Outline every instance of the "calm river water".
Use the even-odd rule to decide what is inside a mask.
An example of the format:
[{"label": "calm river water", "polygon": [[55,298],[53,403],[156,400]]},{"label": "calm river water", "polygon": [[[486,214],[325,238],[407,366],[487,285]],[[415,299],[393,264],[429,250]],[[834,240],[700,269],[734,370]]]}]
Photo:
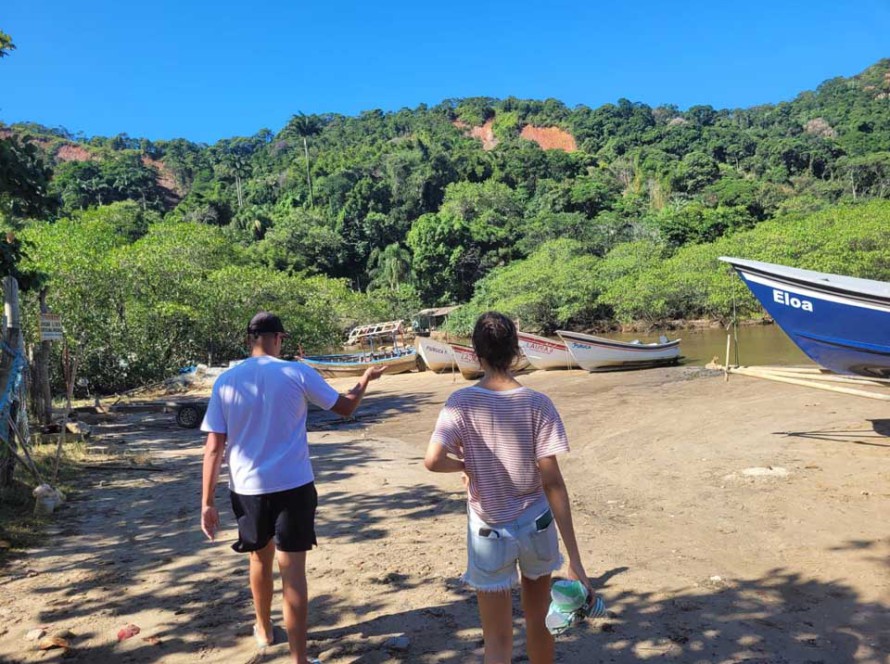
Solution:
[{"label": "calm river water", "polygon": [[[778,326],[774,325],[739,326],[738,333],[738,357],[740,365],[804,365],[812,363],[790,340]],[[690,365],[705,365],[716,356],[720,364],[725,362],[727,332],[721,328],[713,329],[669,331],[649,334],[617,333],[602,335],[626,341],[638,339],[643,342],[656,342],[661,333],[670,339],[681,338],[680,348],[684,363]],[[729,361],[735,363],[734,350]]]}]

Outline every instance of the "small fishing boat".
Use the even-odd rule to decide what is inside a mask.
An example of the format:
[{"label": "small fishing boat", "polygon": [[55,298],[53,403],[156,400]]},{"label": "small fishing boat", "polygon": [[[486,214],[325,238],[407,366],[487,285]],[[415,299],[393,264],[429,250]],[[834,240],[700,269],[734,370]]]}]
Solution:
[{"label": "small fishing boat", "polygon": [[324,376],[330,378],[362,375],[369,367],[387,365],[387,374],[396,374],[411,371],[417,367],[417,354],[416,349],[405,344],[400,320],[357,328],[349,334],[348,344],[361,346],[362,350],[357,352],[302,357],[301,361],[315,369]]},{"label": "small fishing boat", "polygon": [[409,347],[385,352],[365,353],[349,353],[304,357],[301,361],[315,369],[325,377],[332,378],[347,376],[361,376],[368,367],[387,365],[387,375],[402,373],[415,369],[417,364],[417,355],[414,348]]},{"label": "small fishing boat", "polygon": [[[481,377],[484,373],[480,362],[477,355],[472,347],[453,343],[448,343],[452,350],[457,365],[463,377],[468,380],[473,380]],[[516,359],[511,367],[512,373],[519,373],[529,368],[530,364],[528,359],[522,353]]]},{"label": "small fishing boat", "polygon": [[533,368],[542,370],[579,368],[577,362],[568,350],[565,343],[555,340],[523,332],[518,332],[519,345],[528,361]]},{"label": "small fishing boat", "polygon": [[451,370],[457,368],[456,361],[452,350],[449,344],[441,342],[425,337],[415,337],[415,347],[420,357],[428,369],[435,372]]},{"label": "small fishing boat", "polygon": [[730,257],[719,259],[732,265],[767,312],[798,347],[817,364],[836,373],[890,379],[890,283],[825,273]]},{"label": "small fishing boat", "polygon": [[449,345],[453,353],[454,358],[458,368],[463,377],[468,380],[473,380],[481,377],[484,373],[478,358],[473,348],[465,345],[450,343]]},{"label": "small fishing boat", "polygon": [[657,343],[624,342],[591,335],[565,331],[556,332],[565,343],[569,351],[583,370],[594,371],[642,368],[675,363],[679,362],[679,339],[669,341],[664,337]]}]

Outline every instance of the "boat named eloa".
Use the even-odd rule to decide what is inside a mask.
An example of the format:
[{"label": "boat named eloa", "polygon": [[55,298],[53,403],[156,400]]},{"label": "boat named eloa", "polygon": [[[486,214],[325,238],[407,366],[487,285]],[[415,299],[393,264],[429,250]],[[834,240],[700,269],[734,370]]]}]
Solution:
[{"label": "boat named eloa", "polygon": [[731,264],[767,312],[798,347],[818,365],[837,373],[890,379],[890,283],[825,273],[730,257],[720,257],[721,261]]}]

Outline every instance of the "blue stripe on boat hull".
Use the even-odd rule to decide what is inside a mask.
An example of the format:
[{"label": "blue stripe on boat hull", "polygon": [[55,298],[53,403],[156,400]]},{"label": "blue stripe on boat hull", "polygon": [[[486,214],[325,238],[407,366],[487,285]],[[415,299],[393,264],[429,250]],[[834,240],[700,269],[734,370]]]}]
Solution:
[{"label": "blue stripe on boat hull", "polygon": [[775,277],[753,276],[737,268],[745,282],[770,315],[800,349],[817,364],[838,373],[890,377],[890,311],[878,305],[868,306],[836,294],[822,294],[812,288],[784,282]]}]

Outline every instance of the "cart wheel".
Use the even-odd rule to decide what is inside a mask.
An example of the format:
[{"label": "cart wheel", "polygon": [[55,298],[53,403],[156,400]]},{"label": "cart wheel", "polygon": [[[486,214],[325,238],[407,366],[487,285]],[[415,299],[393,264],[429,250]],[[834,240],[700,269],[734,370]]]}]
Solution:
[{"label": "cart wheel", "polygon": [[178,408],[176,415],[176,421],[178,425],[184,428],[191,429],[197,428],[200,424],[202,417],[201,411],[197,406],[191,405],[185,405]]}]

